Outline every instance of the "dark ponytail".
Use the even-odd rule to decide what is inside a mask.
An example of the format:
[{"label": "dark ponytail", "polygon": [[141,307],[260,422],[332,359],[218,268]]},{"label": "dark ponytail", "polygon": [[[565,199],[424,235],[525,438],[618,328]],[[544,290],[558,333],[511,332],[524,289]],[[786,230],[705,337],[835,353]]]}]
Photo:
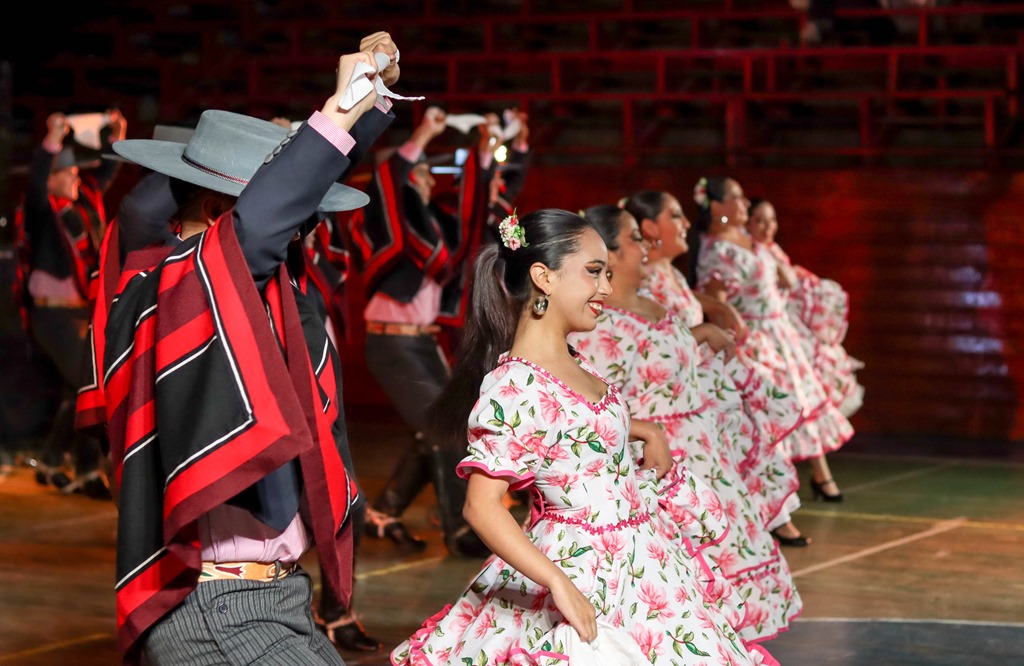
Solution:
[{"label": "dark ponytail", "polygon": [[642,221],[645,219],[655,220],[661,213],[665,206],[665,192],[658,190],[642,190],[634,193],[625,200],[623,208],[632,215],[636,219],[638,224],[642,225]]},{"label": "dark ponytail", "polygon": [[438,437],[459,447],[466,441],[469,415],[479,396],[481,383],[486,375],[497,366],[499,356],[511,348],[520,318],[531,304],[536,294],[529,269],[535,263],[540,263],[552,270],[558,270],[566,257],[579,250],[579,236],[590,227],[580,215],[559,209],[542,209],[522,217],[518,222],[525,236],[525,244],[512,251],[501,242],[484,245],[474,260],[472,285],[466,324],[461,336],[451,379],[434,406],[434,430]]},{"label": "dark ponytail", "polygon": [[701,248],[701,238],[711,227],[711,201],[724,202],[727,178],[721,177],[701,177],[694,188],[694,194],[693,198],[698,207],[698,213],[696,224],[692,225],[687,236],[688,251],[685,272],[687,280],[691,288],[695,288],[698,278],[696,269]]},{"label": "dark ponytail", "polygon": [[583,212],[584,219],[598,232],[609,251],[617,251],[620,247],[618,238],[621,228],[621,217],[626,210],[616,205],[602,204],[587,208]]}]

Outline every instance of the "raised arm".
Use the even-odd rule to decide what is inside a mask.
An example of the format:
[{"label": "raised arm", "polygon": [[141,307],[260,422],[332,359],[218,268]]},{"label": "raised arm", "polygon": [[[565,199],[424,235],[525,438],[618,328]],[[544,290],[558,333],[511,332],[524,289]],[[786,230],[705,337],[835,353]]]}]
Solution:
[{"label": "raised arm", "polygon": [[335,90],[322,107],[283,141],[278,151],[259,169],[240,195],[233,211],[233,219],[241,246],[257,286],[262,288],[286,257],[288,245],[302,224],[315,215],[321,199],[351,164],[347,154],[355,146],[350,131],[361,117],[375,105],[377,95],[373,90],[348,111],[343,111],[338,105],[357,62],[363,62],[374,67],[372,54],[361,52],[340,57]]}]

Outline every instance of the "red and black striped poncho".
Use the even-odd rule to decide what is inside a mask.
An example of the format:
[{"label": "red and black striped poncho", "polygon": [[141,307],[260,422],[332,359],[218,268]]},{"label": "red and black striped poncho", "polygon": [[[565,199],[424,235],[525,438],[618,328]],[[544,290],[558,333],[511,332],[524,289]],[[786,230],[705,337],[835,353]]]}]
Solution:
[{"label": "red and black striped poncho", "polygon": [[312,530],[326,585],[345,603],[351,593],[352,555],[350,509],[357,487],[347,474],[330,427],[338,414],[334,355],[319,317],[303,317],[284,264],[260,297],[242,253],[229,213],[208,232],[192,237],[178,247],[141,250],[129,255],[107,317],[102,380],[113,466],[120,491],[116,586],[119,646],[129,662],[138,658],[138,640],[147,629],[195,589],[201,564],[197,519],[290,460],[300,460],[304,490],[302,508]]}]

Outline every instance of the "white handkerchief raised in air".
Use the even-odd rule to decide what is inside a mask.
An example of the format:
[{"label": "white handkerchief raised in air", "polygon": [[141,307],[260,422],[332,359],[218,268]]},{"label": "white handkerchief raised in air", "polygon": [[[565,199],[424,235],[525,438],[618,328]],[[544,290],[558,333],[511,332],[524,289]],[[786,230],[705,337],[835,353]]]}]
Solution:
[{"label": "white handkerchief raised in air", "polygon": [[105,113],[87,113],[66,116],[66,121],[74,132],[76,142],[80,144],[97,150],[101,148],[100,130],[110,123],[110,117]]},{"label": "white handkerchief raised in air", "polygon": [[598,620],[597,638],[590,643],[582,641],[575,629],[567,623],[562,623],[555,627],[552,636],[556,645],[561,642],[569,664],[585,664],[589,666],[649,666],[650,662],[644,656],[640,648],[624,629],[615,627],[603,620]]},{"label": "white handkerchief raised in air", "polygon": [[472,129],[488,121],[483,115],[466,113],[467,114],[452,114],[446,115],[445,124],[459,131],[464,134],[468,134]]},{"label": "white handkerchief raised in air", "polygon": [[502,131],[502,139],[505,141],[515,138],[521,131],[521,123],[517,115],[511,109],[506,109],[503,113],[503,118],[505,125],[504,129]]},{"label": "white handkerchief raised in air", "polygon": [[348,111],[358,102],[364,98],[375,88],[378,96],[401,100],[411,101],[425,99],[421,96],[408,97],[395,94],[386,87],[380,77],[376,75],[372,81],[368,75],[385,70],[390,64],[390,59],[386,54],[377,52],[374,56],[376,68],[362,62],[357,63],[349,83],[345,90],[339,103],[339,108],[344,111]]}]

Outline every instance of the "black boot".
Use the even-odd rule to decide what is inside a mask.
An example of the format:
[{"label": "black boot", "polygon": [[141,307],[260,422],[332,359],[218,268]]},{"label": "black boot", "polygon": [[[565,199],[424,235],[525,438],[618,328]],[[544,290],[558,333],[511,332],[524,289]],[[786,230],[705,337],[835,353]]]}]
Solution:
[{"label": "black boot", "polygon": [[353,613],[336,601],[326,588],[322,588],[322,593],[319,612],[314,611],[314,618],[318,629],[323,632],[331,643],[344,650],[359,652],[375,652],[381,650],[383,645],[380,641],[367,635],[361,623]]},{"label": "black boot", "polygon": [[456,474],[456,466],[462,458],[461,452],[444,450],[435,446],[430,449],[430,470],[438,505],[438,511],[447,549],[453,556],[472,558],[486,558],[492,554],[488,548],[465,521],[462,515],[466,497],[467,482]]},{"label": "black boot", "polygon": [[367,507],[364,531],[370,537],[391,539],[399,549],[405,552],[421,552],[427,548],[427,542],[409,533],[399,518],[417,496],[429,482],[430,476],[422,442],[418,437],[398,460],[387,483],[372,507]]}]

